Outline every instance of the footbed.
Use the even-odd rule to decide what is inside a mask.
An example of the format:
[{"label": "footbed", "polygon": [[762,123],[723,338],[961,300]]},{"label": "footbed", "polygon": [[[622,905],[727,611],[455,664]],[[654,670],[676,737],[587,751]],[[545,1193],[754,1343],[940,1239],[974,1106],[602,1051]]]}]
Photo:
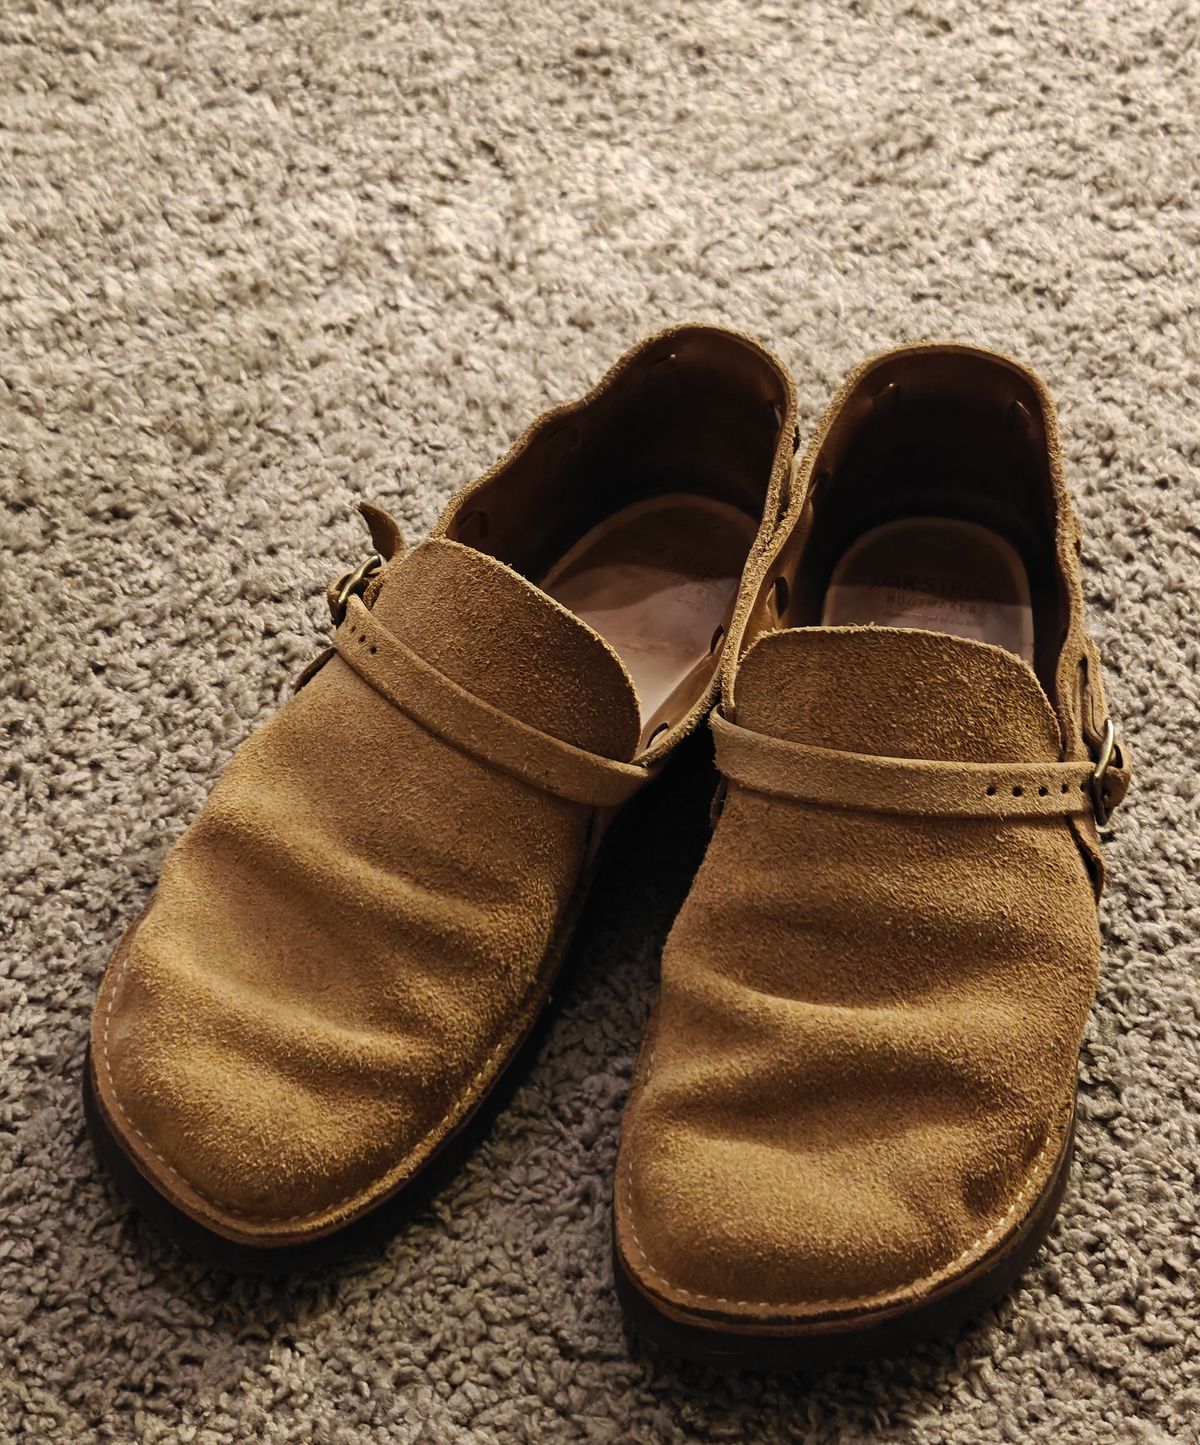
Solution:
[{"label": "footbed", "polygon": [[821,621],[826,626],[870,624],[941,632],[998,645],[1034,663],[1034,620],[1028,576],[1019,554],[1004,537],[977,523],[941,517],[910,517],[884,524],[865,533],[849,547],[835,567],[825,595]]},{"label": "footbed", "polygon": [[708,686],[755,531],[757,522],[737,507],[699,495],[676,492],[647,499],[623,508],[589,530],[546,574],[539,586],[602,635],[622,659],[634,683],[640,708],[643,748],[657,733],[681,720]]}]

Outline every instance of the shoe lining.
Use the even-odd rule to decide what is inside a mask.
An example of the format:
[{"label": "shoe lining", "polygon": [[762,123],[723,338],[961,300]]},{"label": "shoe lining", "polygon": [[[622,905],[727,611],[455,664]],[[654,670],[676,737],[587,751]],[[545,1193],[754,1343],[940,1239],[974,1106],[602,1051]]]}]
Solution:
[{"label": "shoe lining", "polygon": [[699,494],[672,492],[627,505],[586,532],[538,582],[542,589],[598,632],[621,657],[635,685],[642,721],[641,747],[684,718],[707,688],[734,603],[745,559],[756,532],[756,520],[736,506]]}]

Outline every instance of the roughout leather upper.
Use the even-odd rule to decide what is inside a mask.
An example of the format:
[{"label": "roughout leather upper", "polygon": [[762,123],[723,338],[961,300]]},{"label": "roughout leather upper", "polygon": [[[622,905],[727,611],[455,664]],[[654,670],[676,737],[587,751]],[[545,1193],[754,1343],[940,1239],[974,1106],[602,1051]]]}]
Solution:
[{"label": "roughout leather upper", "polygon": [[[624,663],[604,640],[502,557],[453,537],[486,500],[493,544],[520,549],[524,516],[550,542],[588,524],[605,478],[568,485],[553,470],[565,418],[577,443],[570,465],[587,466],[590,425],[608,445],[622,406],[641,406],[647,437],[660,393],[679,416],[698,374],[717,387],[727,362],[752,410],[753,461],[735,483],[763,509],[758,551],[773,532],[792,459],[795,408],[789,381],[770,356],[745,338],[707,328],[679,328],[635,347],[583,401],[546,414],[483,479],[453,498],[433,538],[402,556],[394,523],[376,508],[363,509],[387,564],[349,608],[332,649],[307,670],[298,693],[240,748],[196,819],[169,853],[151,904],[122,940],[100,987],[91,1036],[95,1088],[104,1119],[126,1153],[157,1190],[207,1227],[235,1241],[272,1246],[300,1242],[348,1223],[407,1182],[493,1084],[544,1002],[589,862],[614,808],[601,793],[628,794],[706,711],[717,683],[668,734],[639,756],[639,706]],[[532,742],[536,767],[524,768],[524,743]],[[556,786],[557,766],[571,773],[570,787]]]},{"label": "roughout leather upper", "polygon": [[[1097,938],[1090,880],[1070,831],[1057,820],[925,819],[816,806],[731,787],[713,842],[666,949],[651,1064],[627,1123],[628,1204],[644,1261],[678,1289],[776,1306],[857,1299],[901,1288],[965,1250],[1018,1201],[1032,1165],[1062,1145],[1073,1088],[1075,1047],[1094,980]],[[777,737],[855,752],[986,762],[1055,759],[1057,727],[1031,673],[999,649],[933,634],[813,629],[766,636],[746,656],[739,680],[739,724]]]},{"label": "roughout leather upper", "polygon": [[[625,1267],[647,1293],[679,1311],[776,1324],[915,1303],[963,1276],[1020,1225],[1053,1174],[1071,1127],[1078,1045],[1094,989],[1099,950],[1094,829],[1089,818],[1058,816],[938,816],[874,809],[869,792],[825,806],[730,783],[709,849],[664,950],[661,994],[646,1035],[623,1125],[615,1193],[617,1241]],[[727,661],[723,712],[750,735],[849,754],[976,764],[1046,765],[1084,756],[1085,705],[1077,692],[1061,699],[1068,731],[1029,665],[998,647],[935,633],[873,627],[773,629],[764,605]],[[794,537],[811,520],[802,495],[761,570],[760,600],[768,597]],[[1065,646],[1083,648],[1074,546],[1062,547],[1072,619]],[[863,368],[835,401],[805,465],[811,466]],[[1075,540],[1054,454],[1061,528]],[[1061,670],[1079,672],[1077,651]]]},{"label": "roughout leather upper", "polygon": [[[412,1153],[470,1090],[474,1077],[520,1022],[578,875],[587,842],[589,810],[528,787],[425,731],[334,657],[237,754],[163,868],[154,902],[103,988],[98,1008],[97,1074],[105,1103],[188,1203],[194,1194],[252,1228],[330,1219]],[[637,706],[619,661],[595,635],[499,562],[453,543],[436,540],[391,564],[374,612],[447,674],[551,735],[608,757],[631,758],[638,738]]]}]

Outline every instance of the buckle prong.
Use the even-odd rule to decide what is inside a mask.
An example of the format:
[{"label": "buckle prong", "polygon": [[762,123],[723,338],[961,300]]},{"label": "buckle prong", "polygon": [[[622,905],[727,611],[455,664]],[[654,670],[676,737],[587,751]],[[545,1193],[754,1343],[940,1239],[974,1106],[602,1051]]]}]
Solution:
[{"label": "buckle prong", "polygon": [[335,583],[337,590],[336,597],[331,601],[330,608],[335,626],[340,626],[345,617],[349,601],[352,596],[361,596],[370,581],[384,566],[384,559],[376,553],[371,555]]},{"label": "buckle prong", "polygon": [[1106,791],[1106,781],[1108,772],[1119,752],[1114,724],[1111,718],[1106,718],[1099,747],[1091,777],[1091,795],[1097,826],[1105,826],[1111,817],[1112,809],[1107,802]]}]

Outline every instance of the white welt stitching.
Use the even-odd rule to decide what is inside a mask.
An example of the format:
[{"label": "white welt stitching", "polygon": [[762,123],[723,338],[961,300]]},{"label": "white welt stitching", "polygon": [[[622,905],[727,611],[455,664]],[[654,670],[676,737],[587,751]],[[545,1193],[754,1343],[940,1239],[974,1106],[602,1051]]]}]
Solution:
[{"label": "white welt stitching", "polygon": [[[101,1043],[101,1063],[113,1106],[123,1123],[133,1132],[156,1161],[189,1192],[195,1194],[224,1215],[240,1218],[262,1225],[282,1225],[301,1224],[335,1212],[363,1191],[355,1191],[315,1211],[289,1216],[264,1216],[237,1209],[214,1198],[181,1175],[155,1148],[125,1111],[118,1096],[109,1061],[109,1029],[116,996],[125,973],[132,942],[131,936],[122,946],[122,954],[109,994]],[[383,1178],[388,1178],[401,1172],[448,1120],[442,1118]],[[509,1041],[505,1040],[492,1051],[459,1097],[469,1099],[479,1081],[486,1075]],[[452,1124],[459,1114],[456,1110],[449,1118]]]},{"label": "white welt stitching", "polygon": [[[881,1307],[901,1298],[905,1294],[937,1281],[941,1276],[952,1274],[982,1247],[988,1245],[1005,1230],[1031,1194],[1036,1192],[1042,1163],[1052,1151],[1054,1136],[1050,1134],[1031,1167],[1026,1184],[1010,1208],[1000,1220],[976,1239],[952,1262],[896,1290],[859,1298],[810,1300],[794,1303],[775,1301],[748,1301],[704,1294],[688,1290],[673,1283],[650,1263],[636,1230],[633,1206],[633,1149],[629,1148],[627,1164],[623,1174],[626,1199],[626,1212],[640,1265],[646,1274],[675,1294],[705,1305],[731,1306],[738,1309],[769,1309],[780,1313],[872,1307]],[[647,1065],[645,1078],[647,1081],[655,1058],[652,1050]]]}]

